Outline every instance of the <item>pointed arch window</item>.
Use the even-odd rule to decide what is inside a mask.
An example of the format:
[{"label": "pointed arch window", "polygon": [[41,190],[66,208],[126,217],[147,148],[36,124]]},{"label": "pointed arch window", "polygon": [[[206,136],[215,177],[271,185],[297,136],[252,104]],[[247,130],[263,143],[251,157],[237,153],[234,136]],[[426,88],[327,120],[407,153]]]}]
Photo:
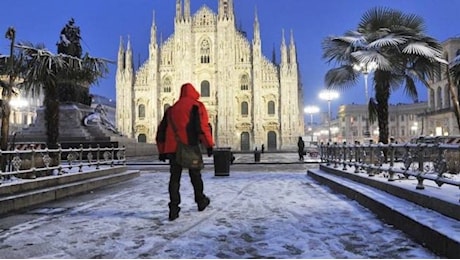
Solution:
[{"label": "pointed arch window", "polygon": [[170,93],[171,91],[171,80],[170,78],[166,78],[164,81],[163,86],[163,92],[166,93]]},{"label": "pointed arch window", "polygon": [[144,104],[140,104],[138,107],[138,117],[141,119],[145,118],[145,106]]},{"label": "pointed arch window", "polygon": [[241,104],[241,114],[243,117],[247,117],[249,113],[249,109],[248,102],[244,101]]},{"label": "pointed arch window", "polygon": [[203,65],[204,64],[210,63],[210,44],[208,40],[206,39],[201,42],[200,51],[200,61]]},{"label": "pointed arch window", "polygon": [[273,101],[269,101],[267,105],[268,113],[268,115],[275,115],[275,102]]},{"label": "pointed arch window", "polygon": [[242,75],[240,81],[240,88],[242,91],[246,91],[249,90],[249,79],[247,75],[245,74],[246,75]]},{"label": "pointed arch window", "polygon": [[201,82],[201,89],[200,93],[201,97],[210,97],[210,85],[209,81],[205,80]]}]

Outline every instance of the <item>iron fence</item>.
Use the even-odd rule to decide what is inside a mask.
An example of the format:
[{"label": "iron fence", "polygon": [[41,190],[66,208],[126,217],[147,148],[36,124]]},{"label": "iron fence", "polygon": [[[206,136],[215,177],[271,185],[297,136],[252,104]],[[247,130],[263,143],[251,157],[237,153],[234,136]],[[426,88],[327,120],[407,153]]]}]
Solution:
[{"label": "iron fence", "polygon": [[321,163],[337,168],[342,167],[342,170],[351,173],[359,173],[363,171],[370,176],[381,175],[389,181],[394,181],[398,175],[402,179],[416,178],[417,182],[416,189],[425,189],[424,182],[426,180],[432,181],[440,187],[445,184],[455,186],[460,188],[460,144],[431,143],[433,144],[421,143],[387,144],[345,144],[329,143],[320,145],[320,153]]},{"label": "iron fence", "polygon": [[125,147],[99,147],[101,146],[85,148],[81,144],[80,147],[63,149],[59,145],[57,149],[49,149],[41,145],[28,144],[25,148],[23,145],[21,151],[17,146],[14,150],[0,151],[0,156],[5,158],[5,170],[0,169],[0,181],[13,177],[24,179],[34,179],[38,177],[42,177],[52,175],[59,175],[67,173],[73,170],[81,173],[85,167],[97,169],[104,165],[111,167],[118,165],[126,165]]}]

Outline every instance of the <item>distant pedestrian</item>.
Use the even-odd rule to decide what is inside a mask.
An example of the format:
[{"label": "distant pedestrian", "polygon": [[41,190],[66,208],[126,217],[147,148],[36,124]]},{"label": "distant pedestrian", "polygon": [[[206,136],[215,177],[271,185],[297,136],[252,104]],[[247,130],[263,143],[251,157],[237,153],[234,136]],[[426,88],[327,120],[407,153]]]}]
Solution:
[{"label": "distant pedestrian", "polygon": [[265,147],[263,143],[261,146],[261,153],[264,153],[265,149]]},{"label": "distant pedestrian", "polygon": [[299,160],[302,161],[304,160],[304,151],[305,145],[303,140],[301,136],[299,136],[298,143],[297,142],[298,150]]},{"label": "distant pedestrian", "polygon": [[[179,100],[165,111],[163,118],[158,127],[156,138],[160,161],[165,161],[169,158],[170,169],[169,194],[170,198],[169,207],[169,220],[172,221],[179,217],[181,199],[179,190],[180,186],[180,181],[183,167],[176,162],[175,158],[178,141],[186,144],[193,145],[200,143],[207,148],[207,154],[210,158],[212,155],[214,143],[210,126],[208,122],[208,113],[203,103],[198,100],[199,94],[191,83],[182,84]],[[210,204],[210,200],[203,192],[203,183],[201,173],[201,169],[189,169],[189,176],[194,189],[194,199],[197,204],[198,211],[202,211]]]}]

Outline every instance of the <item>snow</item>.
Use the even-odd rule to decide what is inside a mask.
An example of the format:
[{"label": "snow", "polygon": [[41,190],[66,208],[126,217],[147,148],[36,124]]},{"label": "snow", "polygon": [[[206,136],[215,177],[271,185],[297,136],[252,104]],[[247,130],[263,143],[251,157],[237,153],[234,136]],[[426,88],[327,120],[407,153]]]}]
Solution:
[{"label": "snow", "polygon": [[231,166],[230,176],[215,176],[212,167],[207,166],[203,171],[205,192],[211,199],[211,204],[204,212],[198,212],[193,197],[193,191],[187,172],[182,175],[181,190],[182,199],[180,217],[174,221],[168,221],[168,185],[169,175],[167,166],[141,166],[140,177],[87,194],[43,205],[34,209],[3,218],[0,222],[0,258],[7,258],[439,258],[409,238],[405,234],[382,222],[371,212],[357,203],[319,184],[306,174],[307,168],[318,166],[303,164],[283,165]]}]

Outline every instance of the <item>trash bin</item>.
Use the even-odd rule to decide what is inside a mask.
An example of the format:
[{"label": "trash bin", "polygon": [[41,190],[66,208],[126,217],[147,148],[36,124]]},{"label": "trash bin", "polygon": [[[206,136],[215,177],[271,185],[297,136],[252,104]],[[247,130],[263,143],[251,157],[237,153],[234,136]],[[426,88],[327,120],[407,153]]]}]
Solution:
[{"label": "trash bin", "polygon": [[215,176],[229,176],[230,166],[232,159],[231,147],[222,147],[214,149],[213,153],[214,165]]},{"label": "trash bin", "polygon": [[254,156],[255,162],[260,162],[261,156],[261,152],[257,150],[255,151],[254,152]]}]

